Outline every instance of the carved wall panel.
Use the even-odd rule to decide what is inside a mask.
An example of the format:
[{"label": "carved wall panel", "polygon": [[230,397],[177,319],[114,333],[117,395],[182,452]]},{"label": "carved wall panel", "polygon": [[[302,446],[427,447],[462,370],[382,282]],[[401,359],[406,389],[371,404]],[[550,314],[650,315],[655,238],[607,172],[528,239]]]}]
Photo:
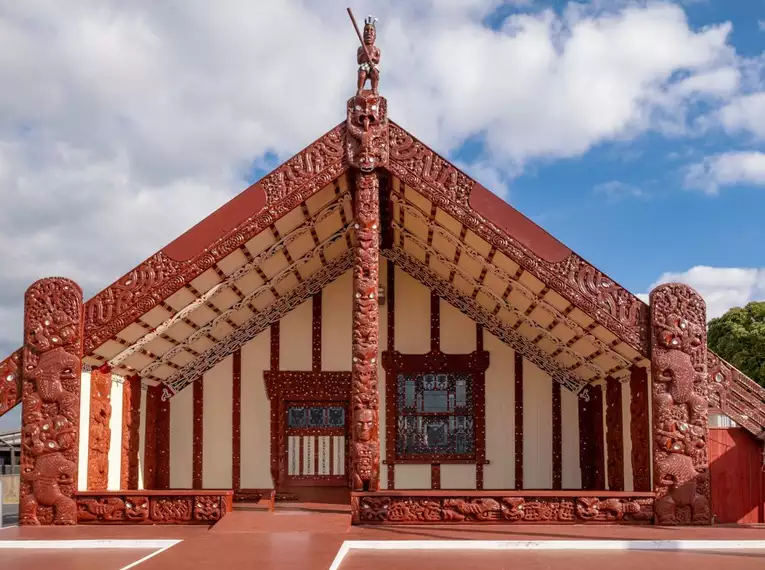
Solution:
[{"label": "carved wall panel", "polygon": [[138,488],[139,452],[140,438],[140,419],[141,385],[140,377],[134,376],[125,379],[123,386],[122,435],[121,474],[120,488],[125,490]]},{"label": "carved wall panel", "polygon": [[379,192],[379,179],[375,173],[357,172],[354,200],[354,227],[356,231],[356,241],[353,251],[353,286],[354,296],[352,334],[352,375],[351,398],[353,428],[351,449],[352,465],[352,488],[357,491],[376,491],[379,487],[380,446],[379,437],[379,417],[378,362],[379,306],[377,296],[379,289],[380,223]]},{"label": "carved wall panel", "polygon": [[106,490],[108,485],[108,477],[109,463],[108,458],[111,436],[110,422],[112,413],[111,398],[111,372],[94,369],[91,373],[90,412],[89,429],[87,490]]},{"label": "carved wall panel", "polygon": [[211,524],[216,522],[232,510],[233,493],[229,491],[212,492],[208,491],[178,491],[161,494],[137,491],[133,494],[120,492],[106,493],[102,495],[95,493],[82,493],[77,496],[77,519],[80,524],[168,524],[172,525],[183,524]]},{"label": "carved wall panel", "polygon": [[22,351],[18,350],[0,363],[0,417],[18,404],[21,400],[21,374],[20,370],[21,366]]},{"label": "carved wall panel", "polygon": [[34,283],[25,293],[24,338],[22,384],[22,436],[20,506],[19,521],[21,525],[60,524],[76,524],[76,504],[72,497],[76,488],[78,461],[79,421],[83,318],[82,290],[72,281],[62,278],[47,278]]},{"label": "carved wall panel", "polygon": [[646,492],[651,489],[650,474],[650,448],[649,444],[650,436],[650,423],[648,399],[648,374],[645,368],[635,366],[631,369],[630,386],[631,397],[630,408],[630,414],[631,418],[630,429],[632,445],[631,455],[633,475],[633,489],[637,492]]},{"label": "carved wall panel", "polygon": [[655,288],[650,295],[652,336],[652,376],[654,467],[654,487],[656,494],[656,515],[658,524],[711,524],[711,518],[707,439],[708,433],[708,385],[706,343],[706,314],[704,302],[700,295],[688,286],[680,284],[667,284]]},{"label": "carved wall panel", "polygon": [[620,381],[608,376],[606,387],[606,417],[607,467],[608,489],[612,491],[624,491],[623,430],[622,393],[622,387]]},{"label": "carved wall panel", "polygon": [[652,524],[654,515],[654,498],[649,496],[621,494],[617,496],[577,495],[573,493],[540,493],[538,497],[531,493],[519,494],[515,493],[487,492],[480,493],[436,492],[388,493],[383,492],[375,494],[352,493],[352,523],[357,524],[484,524],[550,524],[561,523],[576,524],[593,523]]}]

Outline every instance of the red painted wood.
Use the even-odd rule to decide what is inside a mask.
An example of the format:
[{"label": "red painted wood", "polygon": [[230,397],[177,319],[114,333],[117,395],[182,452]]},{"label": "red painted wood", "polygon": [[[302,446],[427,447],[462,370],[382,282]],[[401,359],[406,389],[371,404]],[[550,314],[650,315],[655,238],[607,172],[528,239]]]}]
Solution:
[{"label": "red painted wood", "polygon": [[193,423],[192,446],[192,485],[194,489],[203,489],[203,427],[204,421],[203,417],[204,411],[204,378],[199,378],[193,384]]},{"label": "red painted wood", "polygon": [[241,485],[241,350],[237,349],[233,354],[232,375],[232,446],[232,487],[236,490],[240,489]]},{"label": "red painted wood", "polygon": [[[157,436],[156,445],[156,489],[170,489],[170,400],[162,401],[160,395],[157,409],[156,432]],[[161,387],[157,388],[161,395]]]},{"label": "red painted wood", "polygon": [[523,489],[523,469],[524,465],[523,448],[523,414],[524,410],[523,395],[523,357],[517,351],[514,356],[515,404],[515,490]]},{"label": "red painted wood", "polygon": [[146,400],[146,416],[144,436],[145,440],[143,471],[144,471],[144,485],[145,489],[156,489],[157,423],[157,418],[161,395],[161,388],[156,386],[147,387]]},{"label": "red painted wood", "polygon": [[750,433],[741,428],[711,428],[709,432],[709,453],[711,477],[712,507],[716,523],[762,523],[765,506],[763,491],[765,476],[763,470],[762,442],[758,442]]}]

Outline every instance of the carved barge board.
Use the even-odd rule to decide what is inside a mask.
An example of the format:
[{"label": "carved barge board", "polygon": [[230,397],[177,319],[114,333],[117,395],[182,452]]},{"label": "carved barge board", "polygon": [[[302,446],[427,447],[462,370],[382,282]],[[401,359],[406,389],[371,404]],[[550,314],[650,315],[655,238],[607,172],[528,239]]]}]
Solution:
[{"label": "carved barge board", "polygon": [[650,493],[636,493],[569,491],[384,491],[376,493],[351,493],[352,524],[387,524],[392,525],[421,524],[589,524],[652,524],[654,516],[654,495]]},{"label": "carved barge board", "polygon": [[153,491],[143,491],[89,492],[81,492],[76,495],[78,524],[127,524],[166,525],[213,524],[232,510],[233,492],[229,490]]},{"label": "carved barge board", "polygon": [[73,498],[78,478],[79,420],[82,359],[83,321],[82,289],[69,279],[53,277],[36,281],[25,293],[23,366],[22,371],[22,434],[19,521],[20,525],[77,524],[76,504]]}]

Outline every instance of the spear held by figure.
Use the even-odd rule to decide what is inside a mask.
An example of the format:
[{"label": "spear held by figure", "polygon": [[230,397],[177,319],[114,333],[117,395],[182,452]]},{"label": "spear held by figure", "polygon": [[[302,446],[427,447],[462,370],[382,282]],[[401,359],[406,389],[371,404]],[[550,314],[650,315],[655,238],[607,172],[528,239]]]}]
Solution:
[{"label": "spear held by figure", "polygon": [[377,95],[377,91],[379,79],[379,70],[377,66],[380,60],[380,50],[374,45],[376,38],[376,29],[375,24],[376,20],[369,15],[365,20],[364,32],[362,36],[352,12],[349,7],[347,10],[361,44],[357,52],[357,61],[359,65],[358,74],[358,84],[357,95],[361,94],[368,77],[371,84],[371,90],[373,94]]}]

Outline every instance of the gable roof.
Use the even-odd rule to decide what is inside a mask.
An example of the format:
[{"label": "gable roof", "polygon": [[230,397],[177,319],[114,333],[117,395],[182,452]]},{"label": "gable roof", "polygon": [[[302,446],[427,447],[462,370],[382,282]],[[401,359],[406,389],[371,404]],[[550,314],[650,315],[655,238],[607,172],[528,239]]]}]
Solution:
[{"label": "gable roof", "polygon": [[[233,350],[350,268],[353,230],[343,122],[86,302],[84,348],[87,365],[108,365],[127,375],[135,373],[180,389]],[[631,365],[647,366],[649,354],[648,306],[526,217],[391,121],[387,188],[392,202],[382,254],[421,280],[573,390],[579,391],[588,381],[626,373]],[[729,409],[731,417],[752,431],[765,429],[765,391],[725,362],[727,377],[716,401]],[[18,402],[19,395],[13,381],[0,382],[0,415]],[[17,377],[18,352],[0,363],[1,378]]]}]

